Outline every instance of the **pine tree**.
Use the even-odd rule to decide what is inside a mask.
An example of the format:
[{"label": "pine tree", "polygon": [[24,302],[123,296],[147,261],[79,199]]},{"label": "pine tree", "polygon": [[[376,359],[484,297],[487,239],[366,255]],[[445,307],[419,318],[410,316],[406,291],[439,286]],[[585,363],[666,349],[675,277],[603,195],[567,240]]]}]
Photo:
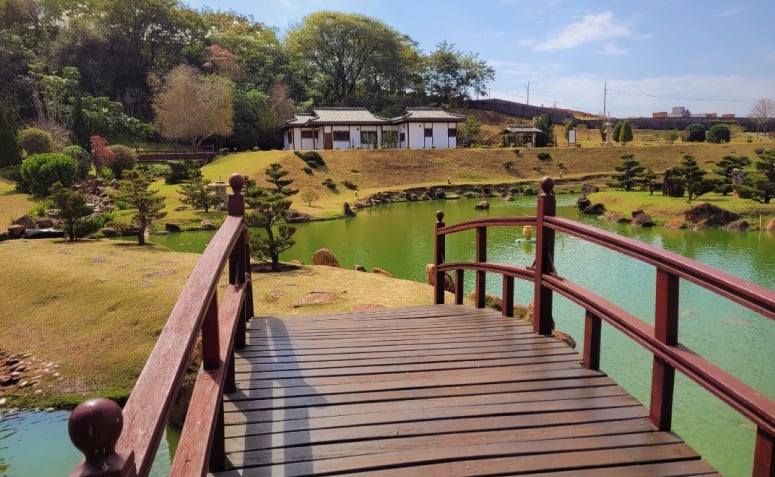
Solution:
[{"label": "pine tree", "polygon": [[153,179],[148,172],[136,168],[124,172],[123,178],[120,182],[120,187],[117,198],[131,205],[137,210],[132,219],[133,224],[138,228],[137,236],[138,240],[138,245],[145,245],[145,240],[144,236],[146,229],[151,227],[153,220],[161,218],[165,216],[164,207],[164,196],[157,196],[158,190],[152,191],[148,189]]},{"label": "pine tree", "polygon": [[88,151],[90,147],[91,128],[89,119],[84,110],[82,104],[82,99],[80,95],[75,97],[70,118],[70,139],[73,144],[81,147]]},{"label": "pine tree", "polygon": [[20,164],[22,160],[21,150],[18,142],[17,135],[18,126],[13,109],[8,101],[2,101],[0,104],[0,168],[12,165]]},{"label": "pine tree", "polygon": [[74,241],[84,235],[95,232],[100,225],[95,221],[91,222],[91,227],[85,227],[81,226],[91,214],[94,210],[94,206],[88,205],[86,196],[83,194],[63,186],[61,182],[56,182],[51,188],[51,196],[49,197],[59,211],[59,215],[64,223],[64,228],[69,241]]},{"label": "pine tree", "polygon": [[263,229],[263,233],[251,234],[250,248],[251,256],[260,261],[272,261],[272,271],[279,271],[279,255],[292,247],[296,242],[291,238],[297,229],[286,224],[286,214],[291,205],[291,201],[287,200],[283,194],[264,188],[254,187],[249,189],[246,195],[246,201],[253,210],[246,214],[248,223]]},{"label": "pine tree", "polygon": [[634,159],[634,155],[629,154],[621,156],[622,163],[614,168],[622,174],[614,175],[613,178],[617,181],[616,185],[622,188],[626,191],[629,191],[641,182],[640,174],[645,170],[644,166],[640,165],[639,162]]},{"label": "pine tree", "polygon": [[618,133],[617,140],[624,145],[628,142],[631,142],[633,139],[633,133],[630,121],[626,120],[621,123],[621,127]]},{"label": "pine tree", "polygon": [[196,209],[204,209],[205,213],[209,212],[209,209],[216,206],[221,203],[222,199],[216,195],[215,191],[208,188],[209,181],[200,175],[189,178],[191,179],[183,182],[178,192],[184,196],[182,202],[190,205]]},{"label": "pine tree", "polygon": [[264,170],[267,177],[266,181],[274,185],[279,193],[286,197],[297,194],[299,191],[296,189],[290,189],[287,187],[295,181],[288,179],[283,179],[288,173],[288,171],[283,170],[281,164],[277,163],[273,163]]},{"label": "pine tree", "polygon": [[681,166],[677,168],[677,172],[683,177],[684,184],[688,193],[688,202],[713,189],[715,185],[713,182],[709,181],[704,178],[706,171],[700,169],[694,157],[686,154],[681,161]]}]

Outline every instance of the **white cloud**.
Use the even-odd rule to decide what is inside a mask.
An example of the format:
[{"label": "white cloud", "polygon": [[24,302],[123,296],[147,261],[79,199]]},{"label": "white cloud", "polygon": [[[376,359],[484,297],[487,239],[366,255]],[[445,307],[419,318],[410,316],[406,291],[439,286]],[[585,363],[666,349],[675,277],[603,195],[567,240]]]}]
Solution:
[{"label": "white cloud", "polygon": [[601,53],[604,55],[623,55],[627,54],[630,50],[618,46],[615,42],[611,41],[603,45],[603,49]]},{"label": "white cloud", "polygon": [[753,7],[751,5],[743,4],[727,10],[716,13],[712,15],[715,18],[726,18],[734,16],[749,10]]},{"label": "white cloud", "polygon": [[602,12],[604,13],[585,15],[579,22],[573,23],[567,26],[556,35],[540,44],[535,47],[535,51],[539,51],[569,49],[587,43],[596,43],[615,38],[631,37],[632,33],[626,25],[619,23],[615,20],[612,12]]}]

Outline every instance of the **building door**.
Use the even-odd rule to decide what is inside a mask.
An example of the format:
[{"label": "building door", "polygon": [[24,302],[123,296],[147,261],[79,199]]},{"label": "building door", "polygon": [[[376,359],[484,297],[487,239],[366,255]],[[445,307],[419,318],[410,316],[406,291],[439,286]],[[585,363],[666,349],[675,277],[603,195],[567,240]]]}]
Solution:
[{"label": "building door", "polygon": [[333,149],[333,140],[332,133],[324,133],[324,149]]}]

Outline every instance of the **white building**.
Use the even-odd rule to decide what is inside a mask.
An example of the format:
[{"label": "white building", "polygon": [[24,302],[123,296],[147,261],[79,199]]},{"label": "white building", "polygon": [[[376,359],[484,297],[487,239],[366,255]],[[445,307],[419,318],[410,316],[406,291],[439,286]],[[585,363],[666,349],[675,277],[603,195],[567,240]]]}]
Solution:
[{"label": "white building", "polygon": [[337,108],[316,108],[310,113],[299,113],[282,125],[279,130],[283,135],[284,149],[293,150],[376,148],[418,149],[429,148],[457,148],[457,125],[465,120],[464,116],[447,112],[439,108],[407,108],[402,115],[391,119],[375,116],[364,108]]}]

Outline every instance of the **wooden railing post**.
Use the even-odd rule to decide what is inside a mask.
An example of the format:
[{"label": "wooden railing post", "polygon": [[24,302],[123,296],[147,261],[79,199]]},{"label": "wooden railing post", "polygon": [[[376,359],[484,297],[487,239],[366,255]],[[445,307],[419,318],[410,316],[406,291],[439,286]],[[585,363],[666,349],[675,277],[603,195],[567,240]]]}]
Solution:
[{"label": "wooden railing post", "polygon": [[444,227],[445,223],[443,222],[444,214],[440,209],[436,213],[435,236],[434,259],[434,271],[435,275],[434,294],[434,304],[444,304],[445,284],[445,273],[439,270],[439,266],[445,261],[445,234],[438,234],[438,230]]},{"label": "wooden railing post", "polygon": [[[487,227],[476,227],[476,240],[475,261],[478,263],[485,263],[487,260]],[[476,304],[476,308],[485,308],[486,288],[486,275],[484,271],[477,270],[475,276]]]},{"label": "wooden railing post", "polygon": [[542,194],[538,196],[536,230],[536,249],[534,307],[534,332],[543,335],[550,335],[553,329],[552,302],[553,297],[551,289],[542,285],[542,275],[554,272],[554,250],[555,234],[554,230],[544,225],[544,217],[556,215],[556,202],[553,190],[554,180],[547,175],[541,181]]},{"label": "wooden railing post", "polygon": [[[670,346],[677,345],[678,339],[679,278],[673,274],[658,268],[656,276],[656,296],[654,333],[657,340]],[[669,431],[671,426],[674,386],[675,368],[659,358],[655,356],[653,362],[650,411],[650,419],[661,431]]]},{"label": "wooden railing post", "polygon": [[585,318],[584,342],[582,363],[585,368],[595,370],[600,370],[600,357],[601,335],[602,320],[590,311],[586,311]]},{"label": "wooden railing post", "polygon": [[70,475],[74,477],[95,477],[100,476],[123,477],[137,477],[133,452],[124,453],[116,452],[115,448],[123,427],[123,417],[121,408],[113,401],[103,398],[89,399],[77,406],[70,416],[68,423],[68,433],[73,444],[84,454],[85,458]]},{"label": "wooden railing post", "polygon": [[769,434],[763,429],[760,426],[757,430],[757,434],[754,453],[754,460],[752,477],[775,477],[775,436]]},{"label": "wooden railing post", "polygon": [[502,316],[513,317],[514,315],[514,277],[504,275],[502,278],[503,281],[502,286]]},{"label": "wooden railing post", "polygon": [[220,334],[218,318],[218,308],[217,293],[214,292],[204,318],[201,331],[202,351],[202,365],[205,370],[212,370],[217,369],[220,365]]}]

